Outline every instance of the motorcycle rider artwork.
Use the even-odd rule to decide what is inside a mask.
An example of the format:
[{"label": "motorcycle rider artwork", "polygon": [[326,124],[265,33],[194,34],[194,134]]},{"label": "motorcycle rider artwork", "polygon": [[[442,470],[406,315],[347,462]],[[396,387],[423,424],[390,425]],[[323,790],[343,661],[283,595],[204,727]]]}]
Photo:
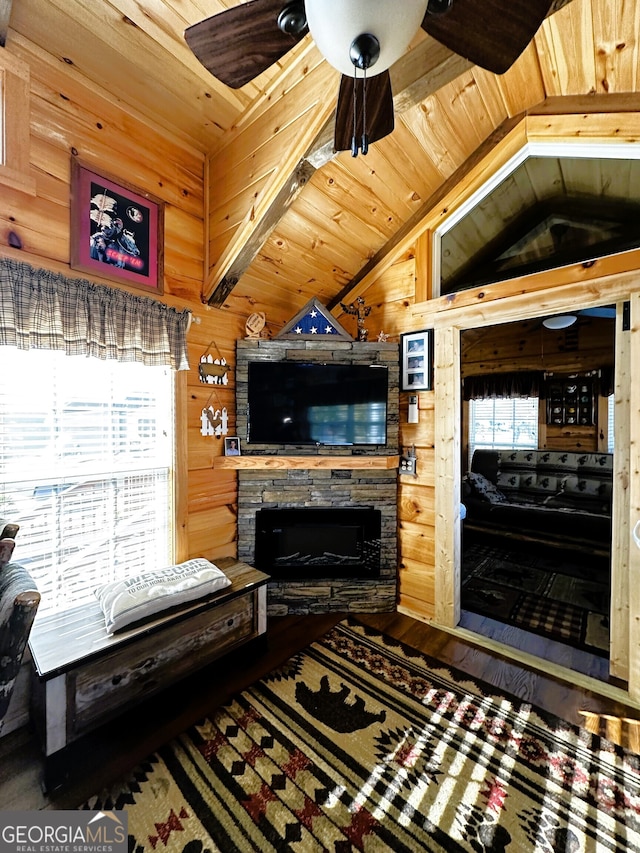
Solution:
[{"label": "motorcycle rider artwork", "polygon": [[90,235],[90,258],[124,269],[129,268],[139,273],[145,266],[136,240],[135,227],[145,221],[142,213],[137,207],[129,206],[125,214],[132,224],[126,229],[123,220],[118,213],[118,201],[107,193],[99,193],[91,197],[90,219],[98,226]]}]

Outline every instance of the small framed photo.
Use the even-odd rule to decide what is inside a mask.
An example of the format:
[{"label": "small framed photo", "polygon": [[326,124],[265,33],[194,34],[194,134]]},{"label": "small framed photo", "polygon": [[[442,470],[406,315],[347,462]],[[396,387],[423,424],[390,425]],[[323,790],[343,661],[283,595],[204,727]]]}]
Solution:
[{"label": "small framed photo", "polygon": [[401,390],[406,391],[432,390],[433,360],[433,329],[416,332],[401,335]]},{"label": "small framed photo", "polygon": [[239,438],[236,436],[229,437],[224,437],[224,444],[225,456],[237,456],[241,455],[241,447]]},{"label": "small framed photo", "polygon": [[71,247],[70,268],[79,270],[159,294],[163,293],[163,254],[164,202],[122,180],[97,172],[83,165],[74,158],[72,162],[71,181]]}]

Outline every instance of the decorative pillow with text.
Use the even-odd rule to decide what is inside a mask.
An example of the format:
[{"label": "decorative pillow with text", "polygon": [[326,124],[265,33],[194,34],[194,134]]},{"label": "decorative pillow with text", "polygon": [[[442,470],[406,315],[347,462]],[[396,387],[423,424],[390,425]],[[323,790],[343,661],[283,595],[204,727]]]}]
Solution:
[{"label": "decorative pillow with text", "polygon": [[230,585],[231,581],[218,567],[203,558],[196,558],[173,566],[111,582],[97,589],[95,593],[105,618],[105,627],[109,635],[132,624],[149,618],[165,610],[212,594]]}]

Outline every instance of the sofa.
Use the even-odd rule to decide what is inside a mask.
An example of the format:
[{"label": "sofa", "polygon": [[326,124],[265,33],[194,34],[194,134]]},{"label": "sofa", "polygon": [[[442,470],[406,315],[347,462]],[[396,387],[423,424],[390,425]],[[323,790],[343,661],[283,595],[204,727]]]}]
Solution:
[{"label": "sofa", "polygon": [[611,540],[611,508],[613,473],[613,455],[608,453],[589,453],[537,450],[494,450],[478,449],[474,452],[470,469],[463,478],[463,500],[466,511],[465,528],[552,543],[570,543],[576,547],[609,553]]}]

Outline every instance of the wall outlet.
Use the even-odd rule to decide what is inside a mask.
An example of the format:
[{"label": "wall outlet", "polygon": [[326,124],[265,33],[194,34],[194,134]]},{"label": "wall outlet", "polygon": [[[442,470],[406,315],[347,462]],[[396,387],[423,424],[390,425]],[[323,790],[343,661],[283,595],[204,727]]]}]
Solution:
[{"label": "wall outlet", "polygon": [[417,459],[415,456],[404,456],[404,455],[400,457],[399,472],[401,474],[406,474],[410,475],[417,476],[417,471],[416,467]]}]

